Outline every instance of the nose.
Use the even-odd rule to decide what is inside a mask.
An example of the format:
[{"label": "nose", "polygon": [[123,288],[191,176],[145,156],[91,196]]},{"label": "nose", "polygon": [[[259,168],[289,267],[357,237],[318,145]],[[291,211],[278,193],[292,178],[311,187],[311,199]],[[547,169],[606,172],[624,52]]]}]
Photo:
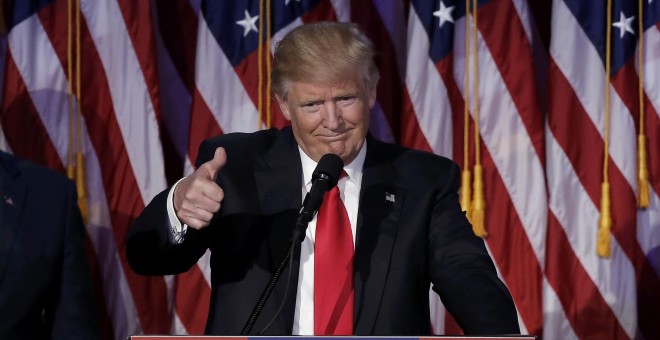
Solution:
[{"label": "nose", "polygon": [[327,101],[324,106],[323,121],[323,126],[330,130],[335,130],[341,125],[342,117],[341,109],[339,107],[336,103],[332,101]]}]

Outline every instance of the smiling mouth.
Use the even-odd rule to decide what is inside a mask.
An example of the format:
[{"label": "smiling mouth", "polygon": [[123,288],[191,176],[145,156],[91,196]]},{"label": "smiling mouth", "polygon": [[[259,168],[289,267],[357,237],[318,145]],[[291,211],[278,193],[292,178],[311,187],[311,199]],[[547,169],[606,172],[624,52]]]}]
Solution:
[{"label": "smiling mouth", "polygon": [[320,138],[327,141],[337,141],[346,139],[348,136],[348,131],[344,131],[344,132],[336,134],[330,135],[322,135],[318,137]]}]

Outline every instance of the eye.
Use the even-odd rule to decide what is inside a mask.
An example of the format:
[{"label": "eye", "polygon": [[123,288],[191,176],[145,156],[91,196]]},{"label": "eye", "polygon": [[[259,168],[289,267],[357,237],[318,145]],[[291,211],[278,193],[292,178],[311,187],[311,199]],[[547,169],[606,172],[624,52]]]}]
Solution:
[{"label": "eye", "polygon": [[322,105],[318,102],[310,102],[306,103],[302,103],[300,106],[301,110],[304,112],[308,113],[312,113],[316,112],[320,109],[320,105]]},{"label": "eye", "polygon": [[356,102],[357,100],[357,96],[353,95],[348,95],[346,96],[342,96],[337,98],[338,103],[343,106],[347,106],[352,104]]}]

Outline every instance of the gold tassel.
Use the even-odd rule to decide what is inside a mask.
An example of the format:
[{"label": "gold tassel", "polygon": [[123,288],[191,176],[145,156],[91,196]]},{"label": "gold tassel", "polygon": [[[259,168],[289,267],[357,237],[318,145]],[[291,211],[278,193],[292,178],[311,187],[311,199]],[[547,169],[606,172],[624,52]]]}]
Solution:
[{"label": "gold tassel", "polygon": [[[640,108],[639,123],[638,148],[638,200],[637,204],[638,208],[648,208],[650,203],[649,201],[650,195],[649,173],[647,163],[647,159],[646,138],[644,132],[644,120],[645,114],[644,103],[644,62],[643,58],[644,54],[644,34],[640,33],[638,47],[638,60],[639,104]],[[642,0],[638,0],[638,28],[639,32],[643,32],[643,11]]]},{"label": "gold tassel", "polygon": [[648,208],[650,203],[649,199],[650,195],[649,172],[647,165],[647,160],[646,139],[645,135],[641,134],[638,137],[638,208]]},{"label": "gold tassel", "polygon": [[85,177],[84,165],[83,154],[79,151],[76,156],[76,176],[75,180],[78,197],[78,203],[84,223],[86,224],[88,219],[89,213],[87,202],[86,192]]},{"label": "gold tassel", "polygon": [[471,193],[471,172],[467,169],[462,171],[460,202],[462,210],[466,213],[467,218],[470,219],[471,217],[470,203]]},{"label": "gold tassel", "polygon": [[486,238],[487,234],[485,226],[485,210],[486,204],[484,195],[482,167],[480,164],[474,165],[474,180],[473,185],[474,189],[474,193],[471,210],[471,221],[475,235]]},{"label": "gold tassel", "polygon": [[599,257],[609,258],[611,254],[611,228],[613,224],[611,213],[610,188],[609,182],[602,183],[601,210],[597,240],[597,253]]}]

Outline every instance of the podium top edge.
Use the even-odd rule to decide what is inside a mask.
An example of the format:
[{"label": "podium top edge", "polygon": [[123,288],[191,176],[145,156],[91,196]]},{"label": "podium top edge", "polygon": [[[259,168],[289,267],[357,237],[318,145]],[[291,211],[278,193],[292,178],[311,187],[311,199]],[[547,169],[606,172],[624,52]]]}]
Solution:
[{"label": "podium top edge", "polygon": [[303,340],[322,339],[326,340],[337,339],[345,340],[356,339],[368,339],[372,340],[376,339],[419,340],[430,340],[434,339],[441,340],[499,340],[536,340],[537,336],[527,335],[517,335],[477,336],[425,336],[421,337],[401,336],[202,336],[188,335],[184,336],[170,335],[136,335],[134,336],[129,336],[127,340],[192,340],[196,339],[203,340],[238,340],[261,339],[296,340]]}]

